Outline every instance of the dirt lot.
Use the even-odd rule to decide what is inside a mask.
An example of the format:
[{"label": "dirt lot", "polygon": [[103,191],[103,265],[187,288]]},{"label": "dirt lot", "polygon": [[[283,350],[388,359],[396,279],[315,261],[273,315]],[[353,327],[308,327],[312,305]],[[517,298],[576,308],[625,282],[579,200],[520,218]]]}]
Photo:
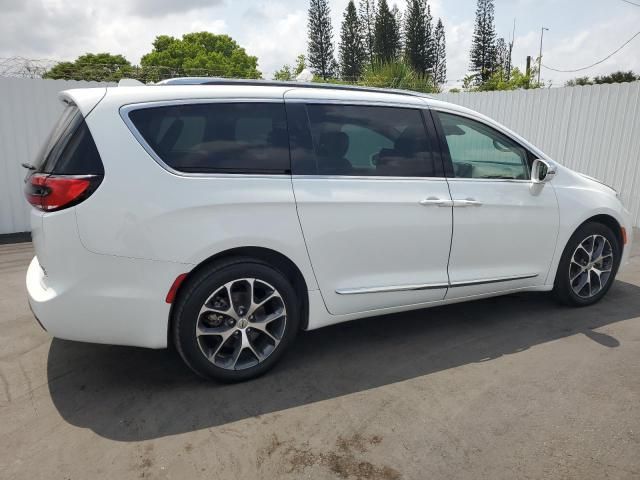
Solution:
[{"label": "dirt lot", "polygon": [[33,321],[25,297],[24,276],[32,251],[29,243],[0,245],[0,469],[1,479],[190,478],[225,479],[405,479],[640,478],[640,248],[603,302],[586,310],[558,307],[546,294],[526,294],[366,320],[301,334],[295,348],[272,373],[256,381],[230,386],[207,383],[193,376],[172,352],[84,344],[52,339]]}]

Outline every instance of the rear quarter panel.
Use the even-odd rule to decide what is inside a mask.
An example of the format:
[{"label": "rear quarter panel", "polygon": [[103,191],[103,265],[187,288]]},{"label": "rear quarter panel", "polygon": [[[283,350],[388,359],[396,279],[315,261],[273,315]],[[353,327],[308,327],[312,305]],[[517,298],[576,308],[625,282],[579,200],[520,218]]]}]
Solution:
[{"label": "rear quarter panel", "polygon": [[[143,259],[185,263],[195,265],[224,250],[244,246],[263,247],[278,251],[293,261],[300,269],[310,290],[317,288],[300,229],[290,175],[214,175],[192,176],[174,174],[163,168],[150,156],[132,134],[118,113],[123,100],[116,98],[111,101],[108,94],[86,119],[94,138],[105,167],[105,177],[100,187],[90,198],[77,207],[78,229],[83,245],[94,253]],[[164,93],[168,87],[160,87]]]}]

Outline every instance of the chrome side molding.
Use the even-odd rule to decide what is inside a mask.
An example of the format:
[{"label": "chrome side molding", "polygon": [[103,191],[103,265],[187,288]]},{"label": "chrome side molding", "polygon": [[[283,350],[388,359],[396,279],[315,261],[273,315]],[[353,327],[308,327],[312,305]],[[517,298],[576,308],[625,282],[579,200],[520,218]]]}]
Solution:
[{"label": "chrome side molding", "polygon": [[478,285],[493,283],[498,283],[525,279],[534,278],[538,276],[538,274],[527,274],[525,275],[510,276],[504,277],[499,277],[488,279],[482,279],[476,280],[455,282],[451,282],[450,285],[452,288],[459,287]]},{"label": "chrome side molding", "polygon": [[337,289],[336,293],[340,295],[349,295],[357,294],[378,293],[405,291],[439,289],[446,289],[450,285],[447,283],[437,283],[435,284],[418,284],[394,286],[372,287]]},{"label": "chrome side molding", "polygon": [[367,287],[356,288],[336,289],[337,295],[347,295],[360,294],[379,293],[409,291],[452,288],[497,283],[534,278],[539,274],[527,274],[522,275],[473,280],[469,281],[448,282],[429,284],[391,285],[393,286]]}]

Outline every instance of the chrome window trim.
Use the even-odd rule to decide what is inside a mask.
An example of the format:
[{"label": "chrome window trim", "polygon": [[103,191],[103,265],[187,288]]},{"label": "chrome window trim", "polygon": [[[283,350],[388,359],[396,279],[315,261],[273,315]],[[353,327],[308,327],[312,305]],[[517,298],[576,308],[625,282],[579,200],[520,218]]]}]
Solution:
[{"label": "chrome window trim", "polygon": [[364,180],[387,181],[408,181],[412,180],[427,181],[468,182],[469,181],[519,183],[531,184],[531,180],[513,179],[495,179],[479,178],[475,179],[469,178],[428,177],[414,177],[392,176],[338,175],[304,174],[295,174],[290,177],[295,180]]},{"label": "chrome window trim", "polygon": [[388,176],[373,176],[359,175],[361,176],[343,175],[301,174],[295,174],[290,177],[295,180],[364,180],[387,181],[447,181],[447,178],[443,177],[422,177]]},{"label": "chrome window trim", "polygon": [[194,98],[151,101],[122,105],[119,109],[119,114],[127,127],[137,141],[155,162],[166,171],[176,176],[191,178],[265,178],[273,179],[276,178],[290,180],[291,175],[287,173],[274,173],[270,174],[248,173],[225,173],[185,172],[174,169],[162,160],[150,146],[133,123],[129,116],[130,112],[141,109],[148,108],[179,105],[218,103],[279,103],[284,105],[283,98],[237,97],[225,97],[223,98]]},{"label": "chrome window trim", "polygon": [[447,182],[465,182],[469,181],[476,182],[478,181],[483,182],[497,182],[516,183],[520,183],[531,184],[532,182],[531,180],[515,179],[502,179],[480,178],[467,178],[457,177],[451,178],[447,177]]},{"label": "chrome window trim", "polygon": [[382,293],[406,291],[437,289],[454,288],[487,284],[494,283],[499,283],[533,278],[538,277],[538,274],[528,274],[524,275],[519,275],[467,281],[427,284],[396,285],[376,287],[367,287],[336,289],[335,293],[339,295],[365,294],[372,293]]}]

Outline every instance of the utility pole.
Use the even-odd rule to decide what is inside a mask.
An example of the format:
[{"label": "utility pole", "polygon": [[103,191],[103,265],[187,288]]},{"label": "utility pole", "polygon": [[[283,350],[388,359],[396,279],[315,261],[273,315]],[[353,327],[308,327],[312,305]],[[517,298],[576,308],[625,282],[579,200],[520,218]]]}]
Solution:
[{"label": "utility pole", "polygon": [[514,18],[513,27],[513,31],[510,43],[509,44],[509,55],[507,69],[507,73],[506,77],[508,81],[511,77],[512,61],[512,53],[514,45],[515,40],[516,18]]},{"label": "utility pole", "polygon": [[549,31],[549,29],[543,26],[541,29],[540,49],[539,54],[539,58],[538,79],[538,84],[540,84],[541,75],[542,61],[542,51],[543,41],[544,31]]},{"label": "utility pole", "polygon": [[527,84],[526,89],[529,89],[530,85],[531,65],[531,60],[532,60],[531,56],[527,56],[526,61],[526,70]]}]

